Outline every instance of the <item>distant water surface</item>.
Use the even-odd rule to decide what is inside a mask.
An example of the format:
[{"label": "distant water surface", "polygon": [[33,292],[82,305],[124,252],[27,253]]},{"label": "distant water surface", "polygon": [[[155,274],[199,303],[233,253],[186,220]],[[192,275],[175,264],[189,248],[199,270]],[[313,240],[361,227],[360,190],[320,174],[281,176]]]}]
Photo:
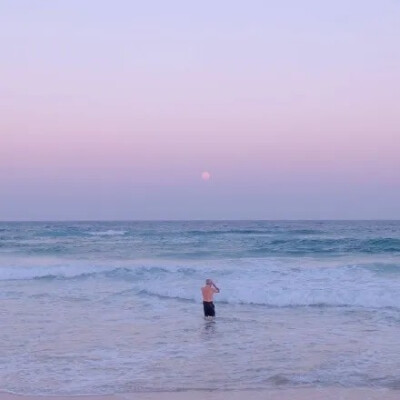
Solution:
[{"label": "distant water surface", "polygon": [[[24,394],[98,394],[155,390],[250,389],[308,386],[380,387],[400,389],[400,221],[277,221],[222,222],[126,222],[0,223],[0,390]],[[200,287],[209,276],[221,286],[221,293],[216,297],[217,319],[215,323],[206,323],[202,317]]]}]

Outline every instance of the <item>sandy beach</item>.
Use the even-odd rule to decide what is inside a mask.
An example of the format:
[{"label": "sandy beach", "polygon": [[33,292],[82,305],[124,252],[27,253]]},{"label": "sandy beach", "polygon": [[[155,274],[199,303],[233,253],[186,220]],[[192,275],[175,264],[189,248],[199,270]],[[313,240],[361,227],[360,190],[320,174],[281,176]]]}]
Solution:
[{"label": "sandy beach", "polygon": [[247,391],[193,391],[171,392],[159,392],[131,393],[102,396],[22,396],[5,393],[0,393],[0,400],[184,400],[188,399],[195,400],[293,400],[398,400],[400,397],[400,391],[396,390],[381,389],[341,388],[306,388],[302,389],[264,390]]}]

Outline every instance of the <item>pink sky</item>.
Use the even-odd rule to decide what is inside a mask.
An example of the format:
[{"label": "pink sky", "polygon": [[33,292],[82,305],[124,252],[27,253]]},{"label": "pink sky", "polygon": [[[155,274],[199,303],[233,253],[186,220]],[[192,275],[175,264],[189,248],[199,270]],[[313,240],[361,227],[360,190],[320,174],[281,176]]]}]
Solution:
[{"label": "pink sky", "polygon": [[[105,1],[61,1],[53,4],[5,1],[0,7],[0,39],[2,51],[0,94],[0,219],[164,219],[187,218],[400,218],[400,119],[399,115],[400,95],[400,5],[392,1],[340,1],[328,4],[318,1],[285,1],[274,5],[261,1],[226,1],[195,4],[179,1],[130,2],[121,0],[111,4]],[[208,182],[201,181],[201,173],[206,170],[213,175]]]}]

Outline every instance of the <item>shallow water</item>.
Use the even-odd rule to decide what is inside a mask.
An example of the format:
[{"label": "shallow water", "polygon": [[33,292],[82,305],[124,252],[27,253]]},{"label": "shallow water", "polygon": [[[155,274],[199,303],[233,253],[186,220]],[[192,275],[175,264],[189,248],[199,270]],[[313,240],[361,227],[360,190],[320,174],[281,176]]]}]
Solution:
[{"label": "shallow water", "polygon": [[[152,390],[225,389],[246,389],[309,386],[330,386],[400,388],[399,330],[400,326],[400,222],[256,222],[0,223],[0,389],[27,394],[95,394]],[[200,287],[206,277],[212,277],[221,287],[221,294],[216,297],[217,319],[213,324],[202,320]]]}]

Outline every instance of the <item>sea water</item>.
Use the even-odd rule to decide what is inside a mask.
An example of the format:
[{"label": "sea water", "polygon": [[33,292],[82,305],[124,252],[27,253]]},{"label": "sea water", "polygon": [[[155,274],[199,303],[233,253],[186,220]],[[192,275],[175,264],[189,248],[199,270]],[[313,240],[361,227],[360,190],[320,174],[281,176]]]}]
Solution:
[{"label": "sea water", "polygon": [[[0,390],[24,394],[99,394],[142,391],[215,390],[329,386],[400,388],[400,222],[388,221],[222,222],[118,222],[0,223]],[[215,298],[217,316],[215,323],[203,320],[200,288],[206,278],[212,278],[222,290]]]}]

